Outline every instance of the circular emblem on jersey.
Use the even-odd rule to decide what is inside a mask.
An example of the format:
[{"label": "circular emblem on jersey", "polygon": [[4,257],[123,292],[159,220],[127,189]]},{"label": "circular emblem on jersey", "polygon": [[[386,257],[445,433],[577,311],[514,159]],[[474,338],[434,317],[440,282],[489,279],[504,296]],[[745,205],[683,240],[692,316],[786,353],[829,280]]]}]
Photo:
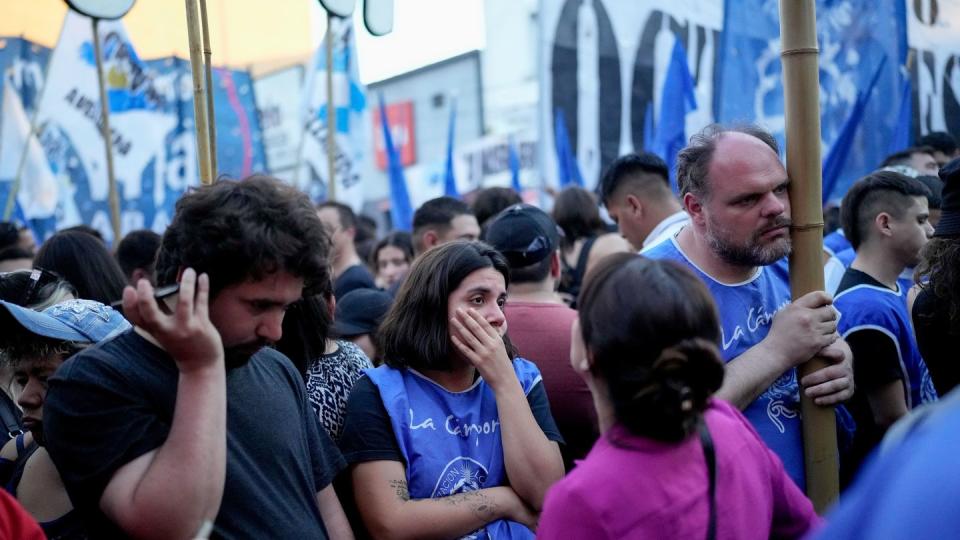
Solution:
[{"label": "circular emblem on jersey", "polygon": [[449,461],[440,475],[431,497],[435,498],[448,496],[460,493],[479,490],[483,488],[488,476],[488,470],[479,462],[470,458],[462,456]]}]

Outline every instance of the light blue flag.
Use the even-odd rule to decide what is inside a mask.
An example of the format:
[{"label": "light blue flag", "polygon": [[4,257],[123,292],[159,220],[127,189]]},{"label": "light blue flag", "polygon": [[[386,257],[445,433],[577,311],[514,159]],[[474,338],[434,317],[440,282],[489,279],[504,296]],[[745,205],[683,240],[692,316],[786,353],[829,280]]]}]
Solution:
[{"label": "light blue flag", "polygon": [[451,101],[451,106],[448,133],[444,182],[444,195],[450,197],[458,199],[460,198],[457,188],[454,170],[453,156],[453,152],[457,101],[454,97]]},{"label": "light blue flag", "polygon": [[508,165],[511,175],[511,186],[518,194],[522,193],[522,188],[520,182],[520,162],[514,138],[511,135],[508,140]]},{"label": "light blue flag", "polygon": [[864,116],[864,112],[886,62],[885,56],[877,67],[867,88],[859,92],[857,97],[836,139],[833,143],[824,160],[822,175],[822,201],[826,203],[835,189],[849,155],[853,146],[856,134]]},{"label": "light blue flag", "polygon": [[913,125],[912,82],[909,74],[905,69],[901,69],[900,102],[898,109],[898,115],[891,135],[890,144],[887,150],[888,154],[892,154],[910,147],[913,143]]},{"label": "light blue flag", "polygon": [[583,178],[578,164],[571,147],[564,117],[561,109],[557,108],[554,115],[555,121],[555,146],[557,154],[559,183],[561,188],[567,187],[569,185],[584,186]]},{"label": "light blue flag", "polygon": [[379,94],[379,109],[383,134],[385,151],[388,162],[388,171],[390,183],[391,203],[391,213],[393,229],[400,231],[410,231],[412,227],[412,221],[413,211],[400,158],[393,143],[388,119],[382,94]]},{"label": "light blue flag", "polygon": [[665,160],[669,170],[671,186],[674,192],[678,192],[675,170],[676,154],[686,145],[685,124],[686,115],[697,108],[695,93],[695,83],[689,69],[686,52],[680,40],[676,39],[672,50],[661,96],[658,120],[650,151],[657,154]]}]

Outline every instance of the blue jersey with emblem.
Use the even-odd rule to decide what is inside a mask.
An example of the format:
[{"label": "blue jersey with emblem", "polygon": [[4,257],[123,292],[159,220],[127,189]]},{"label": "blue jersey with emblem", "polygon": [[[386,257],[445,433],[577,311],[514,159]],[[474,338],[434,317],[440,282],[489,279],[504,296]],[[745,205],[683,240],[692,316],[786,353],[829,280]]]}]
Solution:
[{"label": "blue jersey with emblem", "polygon": [[[691,268],[704,282],[711,292],[720,314],[723,360],[728,362],[738,357],[766,337],[775,314],[791,301],[786,259],[759,269],[755,275],[746,282],[730,285],[719,283],[692,263],[680,249],[675,238],[670,238],[643,254],[651,258],[675,260]],[[766,444],[779,455],[792,479],[803,489],[805,485],[802,432],[800,414],[799,391],[796,369],[789,369],[743,411]]]},{"label": "blue jersey with emblem", "polygon": [[[409,494],[413,499],[438,498],[507,484],[499,417],[493,390],[479,377],[473,386],[461,392],[451,392],[411,368],[399,370],[384,365],[366,372],[379,391],[401,451],[407,463],[406,472]],[[534,538],[534,534],[522,524],[500,519],[464,538]],[[532,362],[520,358],[513,360],[513,368],[526,395],[541,381],[540,371]]]},{"label": "blue jersey with emblem", "polygon": [[924,403],[936,401],[937,394],[926,366],[920,354],[912,332],[910,318],[907,311],[904,289],[894,291],[887,288],[868,284],[860,284],[840,292],[834,300],[834,306],[842,315],[838,324],[838,330],[844,338],[858,330],[877,330],[889,336],[896,343],[908,408],[912,408]]}]

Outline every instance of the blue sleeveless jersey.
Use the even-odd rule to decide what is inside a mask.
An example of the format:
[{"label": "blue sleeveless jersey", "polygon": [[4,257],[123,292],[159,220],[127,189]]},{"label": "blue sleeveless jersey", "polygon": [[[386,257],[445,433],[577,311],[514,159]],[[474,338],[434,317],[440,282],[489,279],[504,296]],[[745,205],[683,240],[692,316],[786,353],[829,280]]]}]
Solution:
[{"label": "blue sleeveless jersey", "polygon": [[[412,499],[438,498],[507,484],[499,418],[493,390],[480,378],[468,389],[461,392],[450,392],[413,369],[399,370],[383,365],[366,372],[379,391],[401,451],[407,463],[406,472],[409,493]],[[473,539],[492,538],[534,538],[534,534],[525,525],[500,519],[465,537]],[[513,361],[513,367],[526,395],[542,380],[539,370],[532,362],[519,358]]]},{"label": "blue sleeveless jersey", "polygon": [[[866,284],[860,284],[843,291],[836,296],[834,305],[842,314],[837,329],[845,339],[852,332],[867,329],[880,331],[893,339],[897,347],[908,408],[912,408],[921,404],[937,400],[937,394],[926,366],[920,354],[912,332],[912,328],[906,306],[904,288],[897,291]],[[860,362],[869,362],[867,358]]]},{"label": "blue sleeveless jersey", "polygon": [[[719,283],[692,263],[680,249],[675,238],[670,238],[643,254],[651,258],[675,260],[691,268],[709,288],[720,312],[722,356],[725,362],[729,362],[760,342],[766,337],[775,314],[791,301],[786,258],[766,267],[762,267],[749,281],[731,285]],[[781,458],[787,471],[801,489],[805,487],[805,478],[798,384],[796,369],[789,369],[743,411],[766,444]]]}]

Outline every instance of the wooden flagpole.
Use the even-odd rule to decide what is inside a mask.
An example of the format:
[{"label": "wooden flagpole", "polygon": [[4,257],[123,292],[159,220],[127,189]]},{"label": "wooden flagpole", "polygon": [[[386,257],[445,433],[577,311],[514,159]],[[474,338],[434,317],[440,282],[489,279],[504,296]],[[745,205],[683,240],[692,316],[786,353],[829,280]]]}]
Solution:
[{"label": "wooden flagpole", "polygon": [[213,183],[213,174],[210,153],[210,139],[207,109],[206,89],[203,58],[201,51],[202,40],[198,10],[198,0],[186,0],[186,15],[194,97],[195,130],[197,145],[197,157],[199,165],[201,183],[206,186]]},{"label": "wooden flagpole", "polygon": [[214,90],[212,74],[212,50],[210,42],[206,3],[206,0],[199,0],[200,10],[200,19],[202,30],[203,49],[206,91],[206,102],[208,123],[209,143],[209,154],[211,173],[214,179],[218,176],[217,155],[216,149],[217,143],[214,103]]},{"label": "wooden flagpole", "polygon": [[[785,107],[787,172],[789,177],[793,225],[791,233],[793,249],[790,259],[790,278],[793,298],[797,298],[811,291],[824,290],[824,276],[822,262],[823,245],[822,184],[818,61],[819,53],[816,33],[815,0],[780,0],[780,14]],[[822,514],[837,497],[839,489],[835,408],[818,406],[801,392],[801,406],[807,493],[818,513]],[[799,376],[803,377],[828,365],[823,359],[814,358],[799,367]]]},{"label": "wooden flagpole", "polygon": [[326,122],[326,141],[328,177],[327,182],[327,200],[336,201],[335,157],[336,153],[336,117],[333,80],[334,34],[333,28],[334,16],[327,10],[326,62],[326,95],[327,99]]},{"label": "wooden flagpole", "polygon": [[101,105],[101,131],[104,141],[109,194],[109,203],[111,214],[111,221],[114,237],[114,243],[120,242],[121,237],[120,205],[114,169],[113,156],[112,133],[109,122],[109,105],[104,78],[99,31],[99,18],[92,18],[93,41]]}]

